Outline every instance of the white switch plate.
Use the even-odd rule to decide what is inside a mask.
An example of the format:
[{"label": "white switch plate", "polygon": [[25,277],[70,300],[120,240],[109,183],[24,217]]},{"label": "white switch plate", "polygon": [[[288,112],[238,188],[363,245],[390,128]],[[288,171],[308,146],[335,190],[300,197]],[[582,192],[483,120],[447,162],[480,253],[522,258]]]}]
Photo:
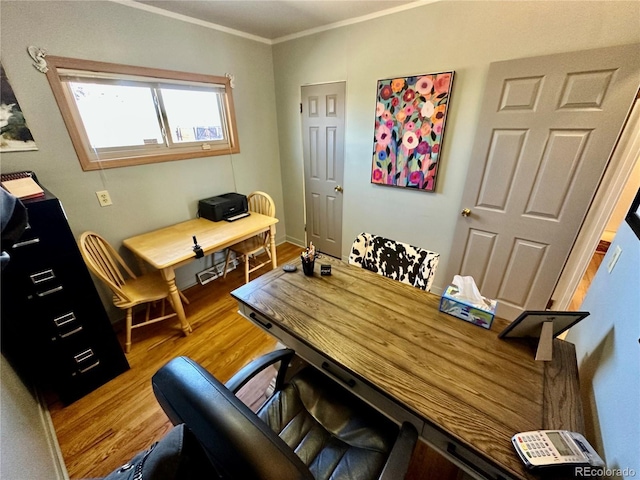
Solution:
[{"label": "white switch plate", "polygon": [[622,251],[621,247],[618,245],[616,245],[615,249],[607,265],[608,274],[609,273],[611,273],[617,262],[619,258]]},{"label": "white switch plate", "polygon": [[97,191],[96,194],[98,198],[99,202],[102,207],[112,205],[112,201],[109,194],[107,190],[102,190],[104,191]]}]

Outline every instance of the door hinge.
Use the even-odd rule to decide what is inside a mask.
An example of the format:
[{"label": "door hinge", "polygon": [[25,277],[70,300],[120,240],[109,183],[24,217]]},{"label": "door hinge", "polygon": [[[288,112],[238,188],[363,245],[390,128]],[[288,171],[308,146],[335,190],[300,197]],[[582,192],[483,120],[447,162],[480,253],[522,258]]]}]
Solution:
[{"label": "door hinge", "polygon": [[553,306],[555,302],[553,299],[549,299],[546,306],[546,310],[550,310]]},{"label": "door hinge", "polygon": [[300,113],[303,113],[303,106],[301,102],[300,105]]}]

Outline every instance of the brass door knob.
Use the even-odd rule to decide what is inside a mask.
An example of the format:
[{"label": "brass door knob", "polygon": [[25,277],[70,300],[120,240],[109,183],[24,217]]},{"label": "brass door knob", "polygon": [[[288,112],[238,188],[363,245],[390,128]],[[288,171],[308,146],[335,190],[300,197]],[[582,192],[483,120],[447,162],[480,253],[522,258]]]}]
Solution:
[{"label": "brass door knob", "polygon": [[343,187],[340,186],[340,185],[336,185],[338,186],[334,187],[334,191],[339,192],[343,192]]},{"label": "brass door knob", "polygon": [[461,214],[463,217],[467,217],[470,216],[471,212],[471,210],[467,208],[466,208],[462,210]]}]

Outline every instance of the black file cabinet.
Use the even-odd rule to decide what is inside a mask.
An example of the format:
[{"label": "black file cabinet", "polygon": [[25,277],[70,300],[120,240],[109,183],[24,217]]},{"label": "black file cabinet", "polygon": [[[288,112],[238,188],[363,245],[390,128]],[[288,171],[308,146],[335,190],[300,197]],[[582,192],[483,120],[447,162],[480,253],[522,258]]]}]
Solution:
[{"label": "black file cabinet", "polygon": [[88,270],[85,265],[59,200],[47,191],[45,197],[23,201],[28,210],[29,226],[19,241],[12,248],[3,244],[3,249],[9,252],[11,258],[1,277],[1,328],[2,351],[18,373],[28,381],[55,391],[63,403],[68,404],[87,394],[128,369],[129,365],[114,332]]}]

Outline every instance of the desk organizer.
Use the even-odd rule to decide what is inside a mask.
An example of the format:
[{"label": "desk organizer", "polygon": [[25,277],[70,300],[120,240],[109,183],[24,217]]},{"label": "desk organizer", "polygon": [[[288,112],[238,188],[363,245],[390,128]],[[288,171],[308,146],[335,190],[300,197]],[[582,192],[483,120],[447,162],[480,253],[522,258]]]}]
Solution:
[{"label": "desk organizer", "polygon": [[458,288],[454,285],[449,285],[443,294],[441,298],[439,309],[440,311],[484,328],[490,329],[494,318],[497,302],[491,299],[484,299],[489,305],[480,305],[468,303],[454,296],[458,292]]}]

